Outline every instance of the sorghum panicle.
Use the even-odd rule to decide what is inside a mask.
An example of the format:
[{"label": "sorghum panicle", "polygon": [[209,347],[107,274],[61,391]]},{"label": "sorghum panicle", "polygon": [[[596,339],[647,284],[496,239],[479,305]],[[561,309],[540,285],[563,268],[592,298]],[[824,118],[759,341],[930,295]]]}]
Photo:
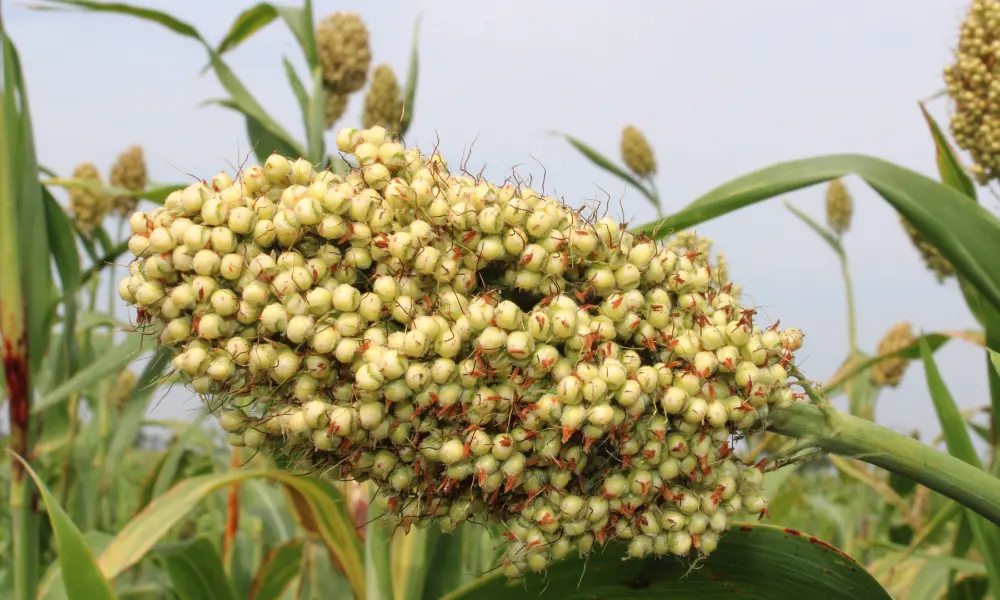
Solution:
[{"label": "sorghum panicle", "polygon": [[623,130],[620,147],[623,161],[632,172],[641,177],[647,177],[656,173],[656,163],[652,148],[643,134],[635,126],[626,126]]},{"label": "sorghum panicle", "polygon": [[[895,387],[899,385],[909,363],[908,359],[895,357],[880,361],[873,366],[870,371],[871,380],[877,385],[884,387]],[[878,343],[877,350],[878,355],[890,354],[898,351],[916,342],[910,322],[903,321],[892,326]]]},{"label": "sorghum panicle", "polygon": [[900,221],[915,248],[917,249],[927,268],[934,273],[938,281],[942,282],[949,277],[953,276],[955,272],[953,267],[949,260],[942,255],[939,249],[931,243],[904,217],[900,214]]},{"label": "sorghum panicle", "polygon": [[840,178],[829,182],[826,193],[826,217],[828,226],[837,234],[841,235],[849,230],[853,212],[853,199]]},{"label": "sorghum panicle", "polygon": [[112,388],[108,392],[109,404],[117,410],[120,411],[124,408],[131,396],[137,384],[137,376],[135,372],[129,369],[124,369],[118,373]]},{"label": "sorghum panicle", "polygon": [[325,125],[327,129],[330,129],[344,113],[347,107],[349,98],[348,94],[343,94],[331,91],[328,98],[325,110]]},{"label": "sorghum panicle", "polygon": [[[70,206],[77,229],[86,234],[91,233],[96,227],[100,225],[106,215],[110,212],[111,204],[109,196],[99,191],[85,188],[69,188],[68,193],[70,201]],[[96,166],[92,163],[86,162],[76,166],[72,174],[72,178],[88,182],[102,184],[101,176]]]},{"label": "sorghum panicle", "polygon": [[706,556],[716,548],[734,513],[765,513],[761,468],[743,463],[733,452],[734,439],[759,426],[770,410],[797,401],[787,378],[802,332],[755,325],[755,310],[741,305],[735,285],[721,283],[709,242],[684,231],[665,242],[630,233],[612,218],[591,217],[529,187],[501,185],[452,172],[445,158],[403,146],[382,127],[337,132],[337,146],[358,166],[343,176],[277,155],[232,177],[223,173],[170,195],[162,208],[132,215],[130,247],[136,257],[118,288],[123,299],[141,309],[162,344],[176,348],[173,366],[215,410],[232,444],[270,451],[344,480],[371,481],[385,519],[406,529],[435,522],[447,532],[467,520],[500,522],[507,528],[504,572],[512,577],[613,540],[627,543],[629,556]]},{"label": "sorghum panicle", "polygon": [[950,130],[958,146],[970,153],[974,162],[972,172],[981,184],[1000,176],[1000,109],[997,99],[1000,94],[1000,81],[997,77],[997,61],[1000,56],[1000,0],[973,0],[961,28],[959,43],[955,53],[955,61],[944,70],[944,77],[948,93],[955,107],[950,122]]},{"label": "sorghum panicle", "polygon": [[369,128],[379,125],[392,132],[399,127],[403,115],[404,105],[401,88],[391,67],[387,65],[379,65],[373,72],[372,83],[364,101],[364,107],[362,121],[364,127]]},{"label": "sorghum panicle", "polygon": [[[132,145],[119,155],[111,168],[109,176],[109,182],[111,186],[124,188],[129,190],[138,191],[145,189],[147,182],[147,169],[142,148],[137,145]],[[112,201],[113,210],[123,217],[130,215],[135,209],[138,203],[138,198],[129,196],[117,196]]]},{"label": "sorghum panicle", "polygon": [[319,23],[315,34],[318,55],[324,81],[328,87],[341,94],[348,94],[358,91],[364,86],[371,61],[371,54],[368,29],[357,13],[349,12],[334,12]]}]

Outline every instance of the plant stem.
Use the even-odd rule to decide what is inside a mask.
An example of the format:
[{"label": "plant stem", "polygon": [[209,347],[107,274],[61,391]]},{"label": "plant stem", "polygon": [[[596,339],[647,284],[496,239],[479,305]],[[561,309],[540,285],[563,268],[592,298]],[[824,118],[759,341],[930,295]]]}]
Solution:
[{"label": "plant stem", "polygon": [[771,411],[768,416],[768,428],[783,435],[807,440],[825,451],[857,459],[909,478],[969,508],[995,524],[1000,525],[1000,480],[977,468],[949,455],[936,450],[910,437],[893,431],[868,420],[842,413],[827,403],[817,406],[804,403],[795,403],[790,407]]},{"label": "plant stem", "polygon": [[61,506],[67,506],[70,482],[70,473],[75,440],[77,431],[78,413],[80,401],[80,395],[78,392],[70,395],[67,408],[69,424],[67,446],[61,468],[61,477],[58,498]]},{"label": "plant stem", "polygon": [[648,176],[647,181],[650,186],[650,190],[652,194],[655,199],[655,206],[657,213],[657,219],[663,219],[664,215],[661,198],[658,192],[657,187],[653,178]]},{"label": "plant stem", "polygon": [[850,356],[856,356],[858,351],[856,317],[853,286],[848,263],[845,253],[841,252],[839,255],[843,279],[845,285],[848,325]]}]

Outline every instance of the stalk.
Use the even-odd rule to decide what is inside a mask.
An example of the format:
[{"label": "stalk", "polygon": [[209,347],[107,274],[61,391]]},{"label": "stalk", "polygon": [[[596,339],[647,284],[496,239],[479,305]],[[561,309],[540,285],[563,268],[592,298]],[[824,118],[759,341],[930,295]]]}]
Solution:
[{"label": "stalk", "polygon": [[[29,375],[28,333],[26,327],[28,319],[23,287],[16,227],[17,220],[15,187],[13,177],[20,175],[12,171],[12,157],[9,153],[9,130],[15,123],[8,123],[0,114],[0,264],[5,265],[0,270],[0,335],[3,344],[0,351],[5,377],[10,428],[9,447],[13,452],[27,460],[29,455],[29,424],[31,389]],[[13,597],[17,600],[29,600],[34,596],[33,519],[31,501],[31,487],[25,477],[24,466],[11,458],[11,474],[9,496],[12,540],[11,565],[13,585]],[[0,89],[0,104],[14,90]]]},{"label": "stalk", "polygon": [[659,194],[653,177],[648,177],[647,180],[650,186],[651,193],[655,199],[655,206],[657,213],[657,218],[661,220],[664,216],[662,201]]},{"label": "stalk", "polygon": [[852,280],[846,255],[842,249],[838,254],[840,260],[843,279],[845,286],[848,326],[850,355],[853,357],[857,355],[858,351],[857,335],[856,316],[853,287]]},{"label": "stalk", "polygon": [[106,391],[99,396],[97,403],[98,410],[97,412],[99,441],[94,461],[95,472],[98,477],[98,491],[96,523],[100,526],[103,520],[110,518],[110,500],[108,492],[109,484],[105,471],[107,449],[110,437],[110,420],[109,393]]},{"label": "stalk", "polygon": [[[226,574],[231,576],[232,565],[234,552],[233,551],[239,524],[239,483],[235,482],[231,485],[227,500],[226,522],[224,536],[222,542],[222,556],[223,564]],[[234,470],[239,468],[242,463],[238,446],[234,447],[231,456],[231,466]]]},{"label": "stalk", "polygon": [[995,524],[1000,525],[1000,480],[977,468],[904,435],[867,420],[840,412],[829,404],[812,405],[804,403],[794,403],[791,407],[771,411],[768,416],[768,429],[789,437],[806,440],[827,452],[853,458],[907,477],[969,508]]},{"label": "stalk", "polygon": [[67,406],[69,425],[69,429],[67,443],[67,449],[62,462],[61,469],[61,477],[58,496],[60,505],[67,506],[69,491],[71,464],[73,451],[77,430],[78,414],[80,399],[79,392],[70,395]]}]

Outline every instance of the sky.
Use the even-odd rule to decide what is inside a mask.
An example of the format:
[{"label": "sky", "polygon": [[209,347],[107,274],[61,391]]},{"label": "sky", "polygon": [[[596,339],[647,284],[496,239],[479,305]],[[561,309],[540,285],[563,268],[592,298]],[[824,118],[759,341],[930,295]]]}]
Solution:
[{"label": "sky", "polygon": [[[445,157],[457,157],[474,142],[470,169],[500,180],[516,165],[520,174],[546,175],[546,191],[576,205],[601,196],[622,197],[626,218],[639,225],[656,217],[639,193],[592,165],[552,131],[570,133],[617,161],[620,130],[629,123],[641,128],[654,146],[659,169],[656,181],[670,214],[728,179],[783,161],[839,152],[874,155],[936,178],[933,145],[916,103],[943,89],[942,70],[950,61],[967,1],[945,0],[922,3],[919,11],[907,0],[842,0],[836,3],[773,0],[752,3],[642,2],[637,0],[556,2],[512,0],[500,3],[441,1],[314,2],[317,18],[339,9],[359,12],[370,27],[374,64],[388,63],[404,80],[415,18],[420,14],[420,79],[408,141],[429,149],[438,141]],[[40,162],[66,176],[79,161],[94,161],[105,173],[117,154],[134,142],[143,145],[153,180],[179,183],[192,174],[207,178],[237,162],[249,147],[242,121],[232,112],[200,103],[226,95],[212,73],[199,74],[207,59],[200,45],[155,24],[110,14],[35,11],[13,2],[5,6],[5,26],[20,50],[27,80]],[[847,352],[844,288],[835,256],[824,243],[775,199],[697,226],[727,254],[732,278],[742,283],[765,320],[806,331],[805,346],[797,353],[804,373],[821,382],[834,373]],[[844,180],[855,199],[854,225],[844,240],[858,301],[859,344],[869,354],[889,326],[908,319],[918,332],[975,328],[954,281],[940,286],[924,266],[889,206],[857,177]],[[225,58],[260,103],[299,139],[303,138],[300,116],[282,70],[282,55],[302,67],[300,51],[284,24],[275,22]],[[881,394],[876,418],[886,426],[930,440],[940,432],[920,364],[912,363],[901,386]],[[935,356],[958,405],[969,409],[990,403],[981,349],[953,340]],[[215,44],[249,2],[173,0],[170,13],[194,25]],[[200,403],[192,393],[175,391],[154,405],[154,419],[191,416]],[[784,197],[822,222],[824,187],[816,186]],[[363,98],[356,94],[341,125],[358,125]],[[935,99],[928,108],[944,124],[950,108],[945,99]],[[995,196],[984,194],[988,207],[996,209]]]}]

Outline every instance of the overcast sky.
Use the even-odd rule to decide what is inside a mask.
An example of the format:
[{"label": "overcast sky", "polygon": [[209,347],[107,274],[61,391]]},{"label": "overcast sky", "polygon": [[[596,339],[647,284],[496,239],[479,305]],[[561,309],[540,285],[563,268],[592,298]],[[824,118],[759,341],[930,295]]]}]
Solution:
[{"label": "overcast sky", "polygon": [[[575,204],[604,194],[624,195],[627,216],[639,224],[656,216],[639,195],[592,165],[549,131],[567,131],[617,160],[620,131],[625,124],[637,124],[653,142],[660,171],[657,182],[671,213],[722,182],[779,161],[831,153],[854,152],[877,156],[935,177],[934,150],[916,103],[943,88],[941,72],[950,59],[967,2],[954,0],[923,2],[919,11],[907,0],[816,2],[791,0],[744,3],[509,0],[505,2],[315,2],[317,18],[335,10],[358,10],[370,28],[375,64],[390,63],[404,80],[414,20],[422,11],[420,82],[409,141],[429,149],[439,136],[444,155],[455,158],[475,139],[471,166],[487,165],[486,175],[502,179],[515,164],[521,173],[547,173],[548,190]],[[213,74],[198,75],[207,58],[198,44],[155,24],[107,14],[36,12],[12,3],[5,6],[6,27],[20,50],[26,72],[41,163],[65,175],[80,161],[91,160],[106,170],[118,152],[134,142],[144,145],[152,177],[160,181],[184,181],[181,171],[207,177],[235,162],[248,145],[241,119],[223,108],[198,108],[203,100],[225,96]],[[843,286],[835,256],[775,199],[697,227],[728,254],[731,274],[757,302],[763,317],[808,333],[799,357],[807,374],[822,381],[834,372],[847,351]],[[925,268],[889,207],[856,177],[846,181],[856,200],[854,225],[846,240],[859,302],[859,341],[869,353],[888,326],[907,318],[921,331],[975,327],[954,282],[941,286]],[[301,66],[298,45],[278,21],[225,58],[262,104],[301,139],[301,120],[283,74],[282,54]],[[919,428],[927,439],[939,431],[920,365],[912,364],[901,387],[882,394],[877,419],[901,432]],[[989,404],[982,351],[956,340],[936,354],[949,386],[963,408]],[[215,44],[249,2],[173,0],[171,13],[195,25]],[[152,413],[159,418],[189,415],[198,402],[193,395],[174,393]],[[787,196],[822,221],[822,186]],[[358,124],[362,98],[355,95],[343,124]],[[938,119],[946,119],[949,105],[939,98],[930,105]]]}]

